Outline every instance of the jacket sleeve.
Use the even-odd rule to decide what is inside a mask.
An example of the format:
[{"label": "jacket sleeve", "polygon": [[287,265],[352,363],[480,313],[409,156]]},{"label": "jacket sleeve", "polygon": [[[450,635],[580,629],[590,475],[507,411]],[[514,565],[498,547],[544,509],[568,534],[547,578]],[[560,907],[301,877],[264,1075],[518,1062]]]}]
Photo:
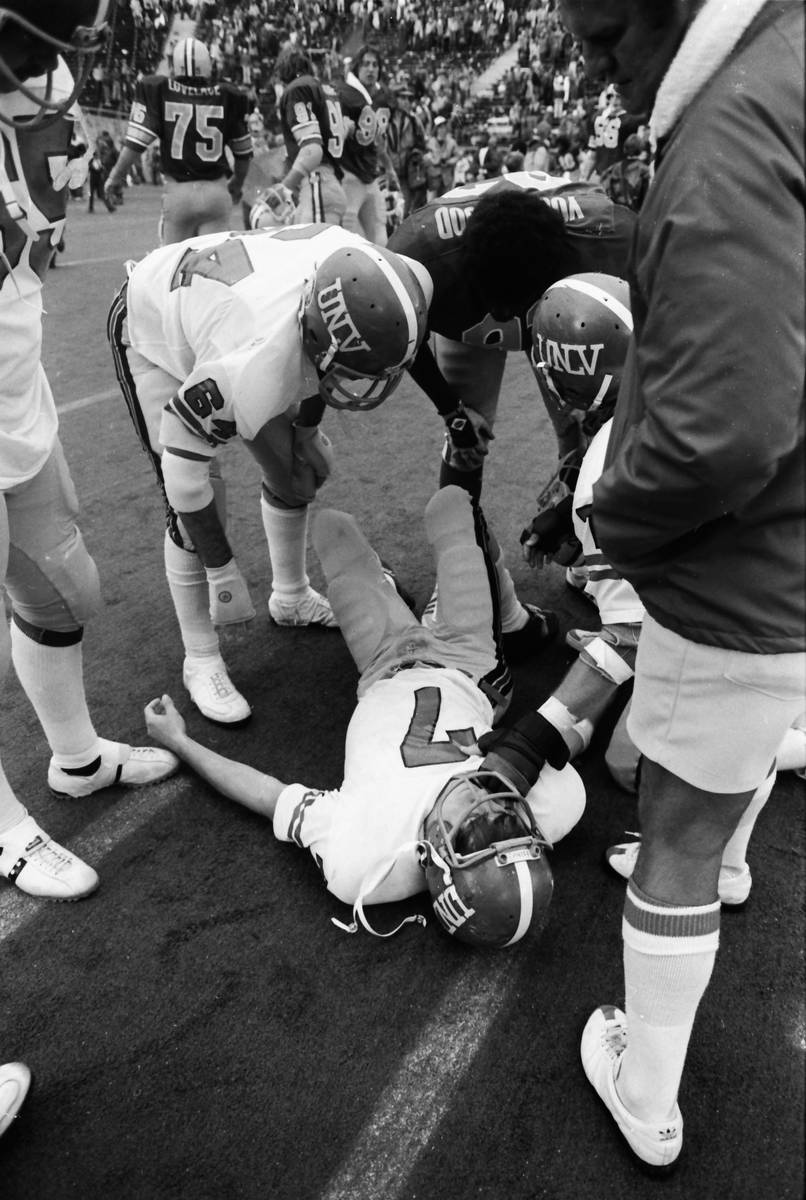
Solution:
[{"label": "jacket sleeve", "polygon": [[671,146],[646,199],[635,249],[633,302],[636,330],[619,398],[609,463],[594,491],[593,516],[598,543],[615,566],[629,577],[632,568],[661,562],[675,543],[728,514],[741,515],[774,477],[779,459],[791,451],[802,404],[804,340],[803,329],[803,209],[801,196],[802,150],[783,128],[763,128],[752,103],[731,92],[707,114],[708,128],[718,128],[718,140],[691,129],[684,145]]}]

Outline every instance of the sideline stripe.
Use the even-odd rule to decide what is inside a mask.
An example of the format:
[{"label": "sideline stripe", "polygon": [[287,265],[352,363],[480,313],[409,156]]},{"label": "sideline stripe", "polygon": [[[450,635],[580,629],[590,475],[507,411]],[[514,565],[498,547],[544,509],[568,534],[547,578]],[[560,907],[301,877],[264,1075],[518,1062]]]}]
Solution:
[{"label": "sideline stripe", "polygon": [[[77,838],[65,837],[66,847],[96,868],[105,856],[160,813],[167,806],[176,802],[178,791],[188,780],[178,775],[175,780],[168,780],[151,788],[127,789],[128,797],[112,805]],[[0,944],[38,918],[45,916],[55,902],[31,897],[15,888],[0,885]],[[93,896],[75,903],[93,903]],[[102,889],[104,874],[99,870]]]},{"label": "sideline stripe", "polygon": [[320,1200],[393,1200],[403,1192],[422,1152],[426,1149],[453,1099],[453,1092],[472,1063],[507,998],[517,959],[504,953],[493,960],[472,960],[455,980],[390,1084],[383,1090],[374,1113],[357,1138],[342,1169],[330,1181]]},{"label": "sideline stripe", "polygon": [[97,403],[107,401],[120,396],[120,389],[116,387],[104,390],[65,404],[57,406],[57,414],[61,416],[68,413],[82,409]]}]

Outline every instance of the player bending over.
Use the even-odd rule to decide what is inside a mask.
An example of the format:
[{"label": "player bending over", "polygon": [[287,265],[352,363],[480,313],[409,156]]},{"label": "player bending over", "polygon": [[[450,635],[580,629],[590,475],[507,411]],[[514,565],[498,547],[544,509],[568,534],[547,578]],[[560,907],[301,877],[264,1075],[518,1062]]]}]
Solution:
[{"label": "player bending over", "polygon": [[308,506],[331,470],[331,445],[318,428],[326,406],[355,410],[376,407],[393,392],[424,333],[431,281],[420,265],[376,247],[336,226],[312,225],[293,229],[204,237],[154,251],[135,266],[110,311],[108,330],[119,382],[142,445],[151,460],[168,505],[165,570],[184,645],[184,682],[200,711],[211,720],[232,724],[248,719],[251,709],[229,680],[215,626],[249,621],[256,614],[225,531],[226,501],[216,458],[219,448],[240,436],[262,470],[261,510],[272,566],[271,618],[279,625],[336,625],[328,602],[310,587],[306,567]]},{"label": "player bending over", "polygon": [[272,819],[276,837],[309,848],[334,895],[354,907],[353,931],[359,921],[372,932],[363,905],[400,900],[429,889],[437,919],[451,935],[475,945],[506,946],[543,927],[553,884],[544,849],[574,827],[584,808],[584,787],[571,766],[554,771],[525,739],[504,740],[490,757],[479,752],[479,741],[506,708],[512,686],[501,654],[496,579],[490,558],[496,547],[478,508],[464,490],[450,486],[436,493],[425,509],[425,529],[435,557],[439,596],[434,627],[424,628],[411,613],[352,517],[336,510],[321,510],[313,523],[313,540],[327,580],[329,600],[359,671],[358,702],[346,733],[344,779],[339,789],[326,790],[284,782],[216,754],[187,737],[184,722],[167,695],[146,706],[146,724],[153,738],[170,748],[222,794]]}]

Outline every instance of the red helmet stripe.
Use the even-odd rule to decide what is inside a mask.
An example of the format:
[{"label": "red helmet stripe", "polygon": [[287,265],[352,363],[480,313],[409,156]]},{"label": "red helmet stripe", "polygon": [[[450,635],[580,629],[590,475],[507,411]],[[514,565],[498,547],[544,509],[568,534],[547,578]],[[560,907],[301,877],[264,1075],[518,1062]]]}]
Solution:
[{"label": "red helmet stripe", "polygon": [[608,291],[589,281],[574,277],[567,277],[552,285],[552,290],[563,288],[576,291],[597,301],[616,314],[630,332],[634,329],[630,309]]}]

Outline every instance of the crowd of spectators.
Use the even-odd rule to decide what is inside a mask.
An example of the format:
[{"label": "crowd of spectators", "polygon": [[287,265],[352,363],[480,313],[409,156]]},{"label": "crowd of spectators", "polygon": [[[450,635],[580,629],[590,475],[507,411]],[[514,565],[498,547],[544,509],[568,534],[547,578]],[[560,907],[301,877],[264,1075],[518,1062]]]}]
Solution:
[{"label": "crowd of spectators", "polygon": [[[407,115],[416,133],[412,166],[402,165],[413,177],[412,198],[421,203],[461,183],[518,170],[541,170],[573,180],[601,181],[617,200],[639,208],[648,177],[649,146],[645,128],[625,124],[614,89],[601,91],[589,82],[579,47],[562,25],[555,0],[326,0],[116,0],[112,36],[104,59],[97,62],[82,99],[86,106],[126,116],[137,75],[154,71],[171,45],[174,17],[193,20],[196,35],[209,46],[215,79],[227,79],[248,91],[253,105],[252,134],[273,144],[279,132],[277,101],[281,90],[273,68],[281,46],[289,42],[306,47],[325,81],[344,73],[356,47],[369,40],[380,52],[392,104]],[[484,91],[477,86],[485,71],[507,51],[507,66]]]}]

